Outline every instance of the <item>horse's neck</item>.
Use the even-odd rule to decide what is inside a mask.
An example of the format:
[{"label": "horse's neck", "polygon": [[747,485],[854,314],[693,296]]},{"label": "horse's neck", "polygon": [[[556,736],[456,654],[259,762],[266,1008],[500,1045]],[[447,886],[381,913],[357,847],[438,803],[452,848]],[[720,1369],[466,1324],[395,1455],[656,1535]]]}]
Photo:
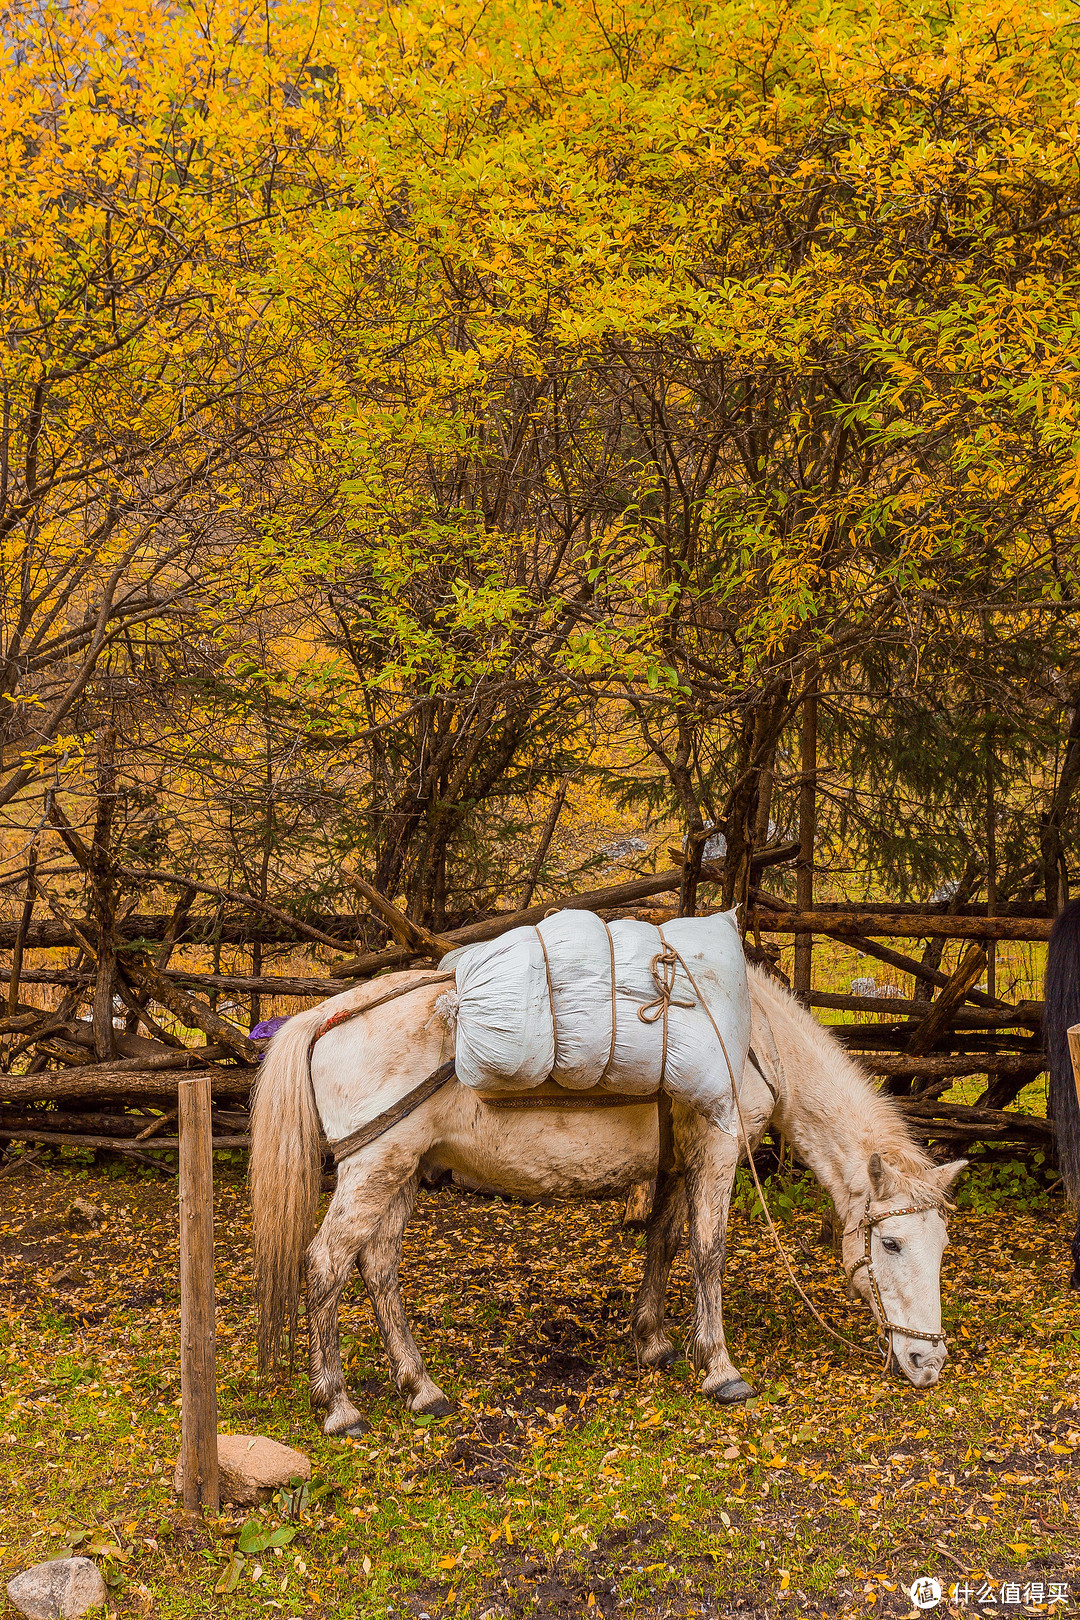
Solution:
[{"label": "horse's neck", "polygon": [[882,1105],[875,1092],[839,1049],[832,1051],[794,1021],[779,1017],[771,1021],[783,1067],[783,1088],[777,1115],[780,1126],[817,1179],[825,1188],[842,1218],[865,1199],[869,1185],[868,1160],[881,1143],[884,1121],[879,1117]]}]

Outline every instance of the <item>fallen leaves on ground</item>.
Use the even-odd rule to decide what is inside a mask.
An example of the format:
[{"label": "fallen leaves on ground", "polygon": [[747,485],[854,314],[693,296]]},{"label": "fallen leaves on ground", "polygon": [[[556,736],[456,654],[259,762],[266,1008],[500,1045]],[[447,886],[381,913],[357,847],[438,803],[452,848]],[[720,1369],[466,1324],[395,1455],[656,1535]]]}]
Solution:
[{"label": "fallen leaves on ground", "polygon": [[[255,1379],[246,1197],[236,1169],[220,1172],[217,1193],[218,1372],[222,1429],[268,1433],[311,1454],[311,1492],[202,1522],[184,1517],[170,1488],[179,1439],[177,1229],[174,1184],[59,1166],[27,1168],[0,1181],[2,1512],[0,1575],[75,1545],[100,1552],[119,1614],[340,1616],[637,1617],[749,1614],[911,1615],[909,1586],[918,1573],[936,1574],[947,1594],[1007,1581],[1070,1584],[1077,1599],[1080,1303],[1064,1289],[1069,1221],[1059,1200],[1020,1210],[986,1203],[954,1219],[943,1284],[952,1358],[938,1387],[919,1394],[830,1343],[793,1298],[760,1222],[734,1214],[725,1297],[732,1354],[760,1394],[746,1410],[717,1409],[701,1398],[686,1360],[663,1373],[639,1370],[628,1334],[629,1308],[642,1268],[642,1238],[621,1228],[619,1204],[518,1207],[452,1190],[424,1191],[406,1242],[402,1278],[411,1324],[433,1376],[458,1403],[450,1419],[414,1420],[396,1398],[358,1281],[343,1300],[342,1337],[348,1382],[372,1428],[358,1440],[328,1441],[308,1407],[303,1363],[272,1390]],[[800,1279],[832,1321],[870,1342],[869,1321],[843,1303],[838,1264],[818,1236],[823,1205],[802,1193],[781,1230]],[[685,1255],[674,1270],[668,1307],[675,1334],[689,1333],[692,1297]],[[75,1192],[89,1193],[104,1215],[97,1230],[72,1233],[65,1218]]]}]

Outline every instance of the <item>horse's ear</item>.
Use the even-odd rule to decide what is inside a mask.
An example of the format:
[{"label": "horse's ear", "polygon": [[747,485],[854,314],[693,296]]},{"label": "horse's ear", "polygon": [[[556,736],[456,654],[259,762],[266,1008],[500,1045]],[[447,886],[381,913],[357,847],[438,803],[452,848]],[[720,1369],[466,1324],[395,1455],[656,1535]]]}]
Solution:
[{"label": "horse's ear", "polygon": [[875,1151],[868,1160],[868,1170],[873,1196],[879,1200],[887,1198],[894,1192],[899,1184],[891,1169],[885,1163],[879,1154]]},{"label": "horse's ear", "polygon": [[936,1171],[936,1178],[943,1194],[948,1196],[963,1172],[967,1168],[969,1161],[962,1158],[939,1167]]}]

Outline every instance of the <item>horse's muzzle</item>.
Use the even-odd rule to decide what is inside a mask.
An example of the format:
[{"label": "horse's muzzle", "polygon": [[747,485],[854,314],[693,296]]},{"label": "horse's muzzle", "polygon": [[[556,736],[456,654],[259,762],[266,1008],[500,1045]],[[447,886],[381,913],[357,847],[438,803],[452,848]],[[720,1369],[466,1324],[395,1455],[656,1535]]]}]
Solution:
[{"label": "horse's muzzle", "polygon": [[937,1383],[948,1356],[948,1351],[944,1343],[930,1344],[924,1341],[905,1341],[897,1342],[895,1337],[893,1351],[894,1361],[909,1382],[916,1388],[928,1388]]}]

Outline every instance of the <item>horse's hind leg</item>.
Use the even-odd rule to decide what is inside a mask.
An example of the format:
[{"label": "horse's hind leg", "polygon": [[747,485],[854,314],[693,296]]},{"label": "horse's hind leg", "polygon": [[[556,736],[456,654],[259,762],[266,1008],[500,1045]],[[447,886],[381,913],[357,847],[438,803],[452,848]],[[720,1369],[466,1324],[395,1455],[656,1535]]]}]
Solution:
[{"label": "horse's hind leg", "polygon": [[408,1407],[414,1413],[442,1416],[452,1410],[452,1404],[429,1376],[409,1328],[400,1292],[399,1269],[403,1235],[414,1206],[419,1178],[415,1173],[390,1201],[383,1219],[361,1246],[358,1263],[373,1309],[394,1380]]},{"label": "horse's hind leg", "polygon": [[358,1223],[354,1188],[342,1177],[319,1231],[307,1250],[307,1310],[309,1334],[309,1379],[312,1406],[328,1409],[323,1431],[329,1435],[360,1433],[366,1426],[361,1414],[348,1397],[341,1363],[338,1315],[340,1297],[351,1274],[362,1239],[363,1227]]},{"label": "horse's hind leg", "polygon": [[664,1329],[665,1293],[671,1266],[677,1252],[687,1212],[685,1184],[681,1175],[669,1171],[658,1178],[653,1208],[647,1224],[645,1268],[632,1313],[632,1331],[641,1362],[646,1366],[668,1366],[675,1360],[675,1346]]}]

